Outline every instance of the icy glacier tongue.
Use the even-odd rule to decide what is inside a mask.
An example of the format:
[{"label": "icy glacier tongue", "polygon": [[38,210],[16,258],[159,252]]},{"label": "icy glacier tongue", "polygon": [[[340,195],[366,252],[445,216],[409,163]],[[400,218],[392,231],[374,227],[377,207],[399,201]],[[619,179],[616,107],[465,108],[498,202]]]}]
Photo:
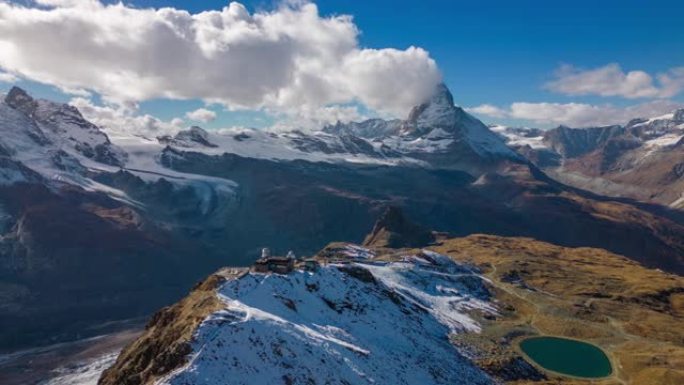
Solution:
[{"label": "icy glacier tongue", "polygon": [[196,331],[191,358],[187,365],[159,381],[160,384],[273,384],[277,383],[300,384],[493,384],[492,380],[457,351],[449,342],[448,334],[465,330],[478,331],[478,325],[468,314],[468,310],[495,312],[481,277],[467,268],[456,264],[446,257],[430,252],[392,262],[382,262],[372,259],[340,265],[333,264],[325,265],[315,272],[296,271],[288,275],[250,273],[240,278],[225,282],[217,291],[226,308],[207,318]]}]

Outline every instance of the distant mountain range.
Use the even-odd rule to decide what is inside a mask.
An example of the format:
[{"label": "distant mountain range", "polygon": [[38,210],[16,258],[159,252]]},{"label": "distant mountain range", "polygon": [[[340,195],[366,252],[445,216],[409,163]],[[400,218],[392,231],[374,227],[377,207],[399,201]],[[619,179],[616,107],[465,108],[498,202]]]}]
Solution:
[{"label": "distant mountain range", "polygon": [[506,139],[509,145],[557,180],[567,184],[592,191],[603,195],[625,197],[656,203],[680,209],[684,207],[684,108],[669,114],[649,119],[635,119],[624,125],[583,128],[571,128],[562,126],[546,131],[533,129],[496,126],[492,128]]},{"label": "distant mountain range", "polygon": [[[646,265],[680,273],[684,272],[684,214],[675,209],[676,195],[664,206],[590,193],[556,181],[556,171],[570,168],[570,160],[587,156],[597,149],[608,155],[612,148],[628,148],[626,155],[647,149],[654,140],[675,142],[657,147],[656,153],[671,153],[662,169],[675,167],[679,143],[673,140],[681,126],[667,127],[668,133],[652,138],[645,127],[640,146],[623,143],[629,134],[584,134],[572,129],[515,134],[537,144],[526,147],[516,144],[511,129],[491,129],[455,105],[449,91],[441,85],[429,101],[412,109],[406,119],[330,125],[314,132],[272,132],[244,129],[211,133],[196,126],[172,135],[146,137],[101,129],[86,120],[74,107],[33,98],[21,89],[11,89],[0,105],[0,349],[42,343],[97,333],[93,326],[114,320],[144,315],[178,298],[194,282],[222,265],[239,266],[251,263],[266,245],[276,252],[311,255],[333,240],[361,243],[388,207],[397,207],[420,226],[455,235],[479,233],[526,236],[567,246],[594,246],[622,254]],[[380,232],[378,238],[391,242],[393,234]],[[618,158],[599,170],[611,170]],[[654,119],[640,124],[659,126]]]}]

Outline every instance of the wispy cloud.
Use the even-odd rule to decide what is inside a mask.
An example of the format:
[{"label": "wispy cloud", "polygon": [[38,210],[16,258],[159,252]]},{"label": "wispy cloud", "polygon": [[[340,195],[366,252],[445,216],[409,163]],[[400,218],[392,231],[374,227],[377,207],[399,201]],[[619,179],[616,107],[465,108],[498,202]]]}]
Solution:
[{"label": "wispy cloud", "polygon": [[504,109],[495,106],[490,104],[484,104],[474,107],[467,108],[468,112],[487,116],[497,118],[503,118],[509,115],[509,112]]},{"label": "wispy cloud", "polygon": [[0,83],[14,83],[18,81],[19,80],[15,75],[6,72],[0,71]]},{"label": "wispy cloud", "polygon": [[613,63],[602,67],[586,70],[582,70],[566,64],[556,71],[555,79],[545,84],[545,88],[551,91],[572,96],[584,95],[615,96],[633,99],[638,98],[668,98],[676,95],[684,90],[684,67],[673,68],[666,72],[653,76],[644,71],[638,70],[624,72],[619,64]]},{"label": "wispy cloud", "polygon": [[467,110],[472,113],[499,119],[503,118],[524,120],[543,125],[565,125],[577,127],[598,126],[616,124],[622,124],[632,119],[639,118],[648,118],[665,114],[684,107],[684,104],[666,100],[657,100],[625,107],[617,107],[609,104],[597,105],[582,103],[539,103],[517,102],[505,108],[501,108],[488,105],[469,108]]},{"label": "wispy cloud", "polygon": [[214,111],[203,108],[199,108],[199,109],[186,113],[186,117],[192,120],[204,123],[208,123],[214,121],[218,115]]}]

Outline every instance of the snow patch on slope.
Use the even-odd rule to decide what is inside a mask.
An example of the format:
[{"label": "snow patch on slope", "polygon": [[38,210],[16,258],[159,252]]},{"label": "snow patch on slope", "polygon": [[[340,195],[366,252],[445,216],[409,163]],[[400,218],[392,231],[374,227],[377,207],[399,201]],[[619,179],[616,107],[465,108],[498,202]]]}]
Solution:
[{"label": "snow patch on slope", "polygon": [[[443,257],[426,255],[420,262],[374,262],[324,266],[315,273],[296,271],[288,275],[264,274],[253,273],[225,283],[218,292],[226,308],[208,317],[197,330],[189,364],[161,380],[158,384],[218,384],[272,383],[425,384],[493,384],[487,375],[473,365],[450,344],[447,334],[466,330],[478,331],[477,323],[467,315],[467,311],[494,312],[482,279],[470,270]],[[344,269],[364,269],[372,275],[372,281],[355,277]]]},{"label": "snow patch on slope", "polygon": [[80,363],[60,368],[55,371],[56,376],[40,385],[97,385],[99,379],[103,371],[113,365],[119,353],[115,352],[104,355],[93,360]]}]

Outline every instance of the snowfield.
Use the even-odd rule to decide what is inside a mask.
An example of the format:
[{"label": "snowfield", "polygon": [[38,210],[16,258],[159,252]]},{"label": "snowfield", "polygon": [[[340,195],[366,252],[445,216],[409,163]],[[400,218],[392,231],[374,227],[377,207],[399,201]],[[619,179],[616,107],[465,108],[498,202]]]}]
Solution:
[{"label": "snowfield", "polygon": [[431,252],[419,257],[406,258],[401,262],[385,262],[373,261],[323,266],[315,273],[298,271],[285,275],[251,273],[235,280],[228,281],[217,291],[226,308],[207,318],[197,330],[190,363],[157,383],[166,385],[195,384],[425,384],[493,384],[492,380],[457,351],[447,338],[450,333],[480,330],[477,323],[467,312],[495,313],[483,279],[467,267],[456,264],[446,257]]},{"label": "snowfield", "polygon": [[115,363],[119,352],[115,352],[103,355],[91,361],[81,363],[58,369],[55,377],[40,385],[96,385],[103,371]]}]

